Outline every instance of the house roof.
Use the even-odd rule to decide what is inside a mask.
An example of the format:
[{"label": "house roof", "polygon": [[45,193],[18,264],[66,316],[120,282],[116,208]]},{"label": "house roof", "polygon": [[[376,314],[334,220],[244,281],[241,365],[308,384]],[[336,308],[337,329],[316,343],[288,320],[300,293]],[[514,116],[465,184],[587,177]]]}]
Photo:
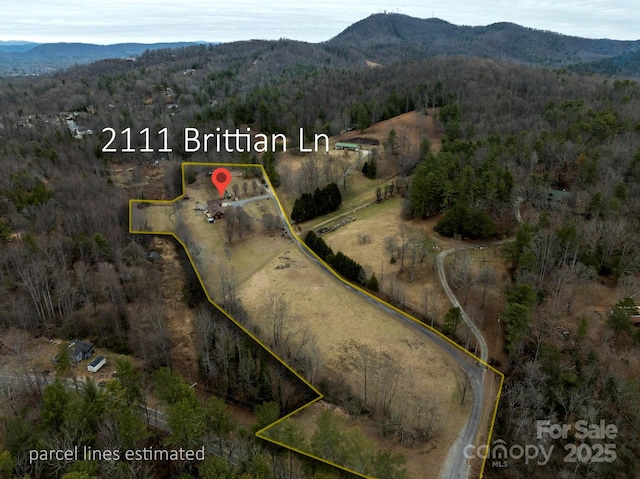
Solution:
[{"label": "house roof", "polygon": [[101,362],[105,360],[104,356],[97,356],[89,365],[90,367],[94,367],[101,363]]},{"label": "house roof", "polygon": [[209,200],[207,203],[208,208],[209,212],[214,218],[218,215],[224,216],[226,211],[226,209],[219,200]]},{"label": "house roof", "polygon": [[79,340],[73,340],[69,345],[70,348],[72,348],[74,355],[80,354],[78,353],[84,354],[88,353],[93,350],[94,346],[93,343]]},{"label": "house roof", "polygon": [[565,191],[566,190],[561,190],[549,189],[547,193],[547,201],[554,203],[559,203],[568,200],[571,196],[571,192]]},{"label": "house roof", "polygon": [[338,142],[335,144],[335,148],[350,148],[359,149],[361,145],[354,143],[342,142]]}]

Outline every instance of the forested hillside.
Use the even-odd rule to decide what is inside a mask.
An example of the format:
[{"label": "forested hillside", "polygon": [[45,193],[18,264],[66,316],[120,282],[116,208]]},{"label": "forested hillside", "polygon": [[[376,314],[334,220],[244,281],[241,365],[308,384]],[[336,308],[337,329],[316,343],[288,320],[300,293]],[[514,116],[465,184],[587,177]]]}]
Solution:
[{"label": "forested hillside", "polygon": [[[403,167],[398,173],[409,185],[403,214],[418,221],[442,213],[442,235],[473,238],[516,236],[506,258],[512,275],[504,315],[506,360],[497,366],[508,375],[498,413],[496,435],[510,443],[525,444],[535,440],[535,419],[547,417],[566,424],[580,418],[615,423],[620,431],[615,463],[565,464],[559,447],[548,466],[535,469],[535,477],[638,477],[640,395],[635,371],[639,359],[640,333],[631,327],[629,308],[619,301],[638,292],[640,268],[640,87],[635,81],[536,68],[494,59],[446,56],[405,61],[406,41],[424,49],[424,38],[397,34],[398,22],[414,22],[395,15],[373,17],[386,40],[364,42],[358,25],[320,47],[296,41],[248,42],[147,52],[136,62],[106,60],[41,77],[0,79],[0,331],[23,330],[31,334],[64,338],[85,337],[110,350],[133,354],[148,371],[171,365],[172,353],[160,280],[162,267],[146,259],[154,247],[151,238],[128,234],[128,198],[172,198],[180,193],[180,161],[254,162],[263,160],[246,153],[185,153],[181,133],[187,125],[205,131],[251,127],[253,132],[296,134],[301,127],[309,134],[358,130],[408,111],[439,107],[435,121],[443,145],[438,153],[427,145],[391,152]],[[144,146],[138,132],[149,126],[157,150],[161,139],[154,134],[166,126],[173,153],[104,153],[104,128],[131,129],[134,149]],[[568,64],[568,51],[582,48],[571,61],[588,61],[601,56],[598,44],[558,37],[557,56],[538,62],[535,49],[527,52],[528,58],[504,54],[506,59],[556,66]],[[578,291],[595,284],[609,287],[612,313],[604,311],[604,319],[576,315],[572,303]],[[450,51],[438,50],[434,39],[433,52],[472,54],[500,34],[507,42],[516,26],[496,25],[479,30],[461,29],[468,38],[451,42]],[[26,439],[43,441],[41,432],[29,428],[38,418],[16,409],[12,421],[21,421],[19,441],[7,427],[0,437],[13,455],[23,452]],[[200,308],[207,301],[183,256],[184,275],[180,277],[181,308]],[[276,375],[256,356],[254,373],[266,378],[254,393],[261,400],[277,400]],[[532,477],[532,467],[514,461],[508,469],[488,469],[484,477]],[[437,21],[426,21],[444,44],[453,26]],[[519,225],[511,215],[515,202],[526,207],[525,223]],[[622,55],[637,46],[617,42],[607,55]],[[559,323],[572,332],[572,341],[557,341]],[[385,59],[383,66],[369,68],[353,59]],[[225,376],[228,394],[239,395],[232,378]],[[117,181],[118,173],[131,169],[133,181]],[[153,167],[155,181],[143,181]],[[33,398],[34,411],[43,405]],[[277,152],[272,167],[278,173]],[[238,348],[251,348],[238,339]]]},{"label": "forested hillside", "polygon": [[[400,61],[416,60],[439,56],[454,56],[458,55],[505,60],[527,65],[554,69],[573,68],[588,72],[636,77],[640,76],[638,62],[633,59],[640,49],[640,41],[620,41],[605,39],[587,39],[528,28],[505,22],[473,27],[452,24],[436,18],[422,19],[394,13],[379,14],[370,16],[352,25],[335,37],[316,44],[306,43],[298,49],[298,53],[313,57],[323,56],[323,60],[333,64],[346,62],[362,64],[366,61],[388,64]],[[128,43],[108,45],[99,45],[80,43],[53,43],[37,44],[25,42],[0,44],[0,75],[24,75],[50,73],[55,70],[102,59],[136,57],[148,50],[176,48],[205,42],[194,42],[146,44]],[[228,45],[235,52],[239,52],[241,42],[234,42]],[[249,45],[260,43],[271,45],[273,42],[245,42]]]},{"label": "forested hillside", "polygon": [[[348,55],[353,59],[367,59],[382,63],[388,63],[388,58],[408,60],[443,55],[459,55],[506,60],[539,67],[556,68],[578,63],[593,61],[637,51],[640,47],[639,42],[587,39],[527,28],[511,23],[497,23],[481,27],[459,26],[435,18],[420,19],[398,14],[375,14],[353,25],[325,44],[327,48],[343,55]],[[594,71],[613,73],[606,70],[599,70],[600,65],[590,64]]]}]

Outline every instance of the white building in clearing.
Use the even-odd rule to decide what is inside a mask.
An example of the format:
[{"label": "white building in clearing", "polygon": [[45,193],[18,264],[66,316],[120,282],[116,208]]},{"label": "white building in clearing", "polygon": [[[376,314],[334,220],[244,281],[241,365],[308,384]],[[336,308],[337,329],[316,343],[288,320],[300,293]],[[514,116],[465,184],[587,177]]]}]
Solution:
[{"label": "white building in clearing", "polygon": [[335,150],[344,150],[359,151],[360,149],[360,145],[355,143],[339,142],[337,142],[334,147]]},{"label": "white building in clearing", "polygon": [[106,363],[106,358],[102,356],[98,356],[87,366],[87,370],[94,373],[101,369]]}]

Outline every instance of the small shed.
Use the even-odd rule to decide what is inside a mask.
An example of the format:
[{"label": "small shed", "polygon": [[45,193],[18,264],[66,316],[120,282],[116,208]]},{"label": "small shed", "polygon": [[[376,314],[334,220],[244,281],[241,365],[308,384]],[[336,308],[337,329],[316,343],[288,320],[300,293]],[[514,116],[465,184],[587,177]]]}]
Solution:
[{"label": "small shed", "polygon": [[98,356],[87,366],[87,370],[94,373],[101,369],[106,363],[106,358],[102,356]]}]

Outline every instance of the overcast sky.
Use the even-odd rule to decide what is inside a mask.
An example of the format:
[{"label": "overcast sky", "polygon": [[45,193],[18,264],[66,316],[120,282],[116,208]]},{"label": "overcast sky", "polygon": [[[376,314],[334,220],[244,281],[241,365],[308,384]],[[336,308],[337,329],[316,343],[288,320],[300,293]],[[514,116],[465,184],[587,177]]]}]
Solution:
[{"label": "overcast sky", "polygon": [[640,4],[638,0],[590,0],[584,1],[562,0],[449,0],[445,1],[411,0],[396,2],[349,0],[327,0],[312,4],[298,2],[265,0],[261,1],[177,0],[0,0],[0,40],[28,40],[38,42],[81,42],[105,44],[126,42],[221,41],[288,38],[312,42],[328,40],[356,21],[386,10],[421,18],[437,17],[458,25],[486,25],[504,20],[529,27],[589,38],[609,38],[623,40],[640,40]]}]

